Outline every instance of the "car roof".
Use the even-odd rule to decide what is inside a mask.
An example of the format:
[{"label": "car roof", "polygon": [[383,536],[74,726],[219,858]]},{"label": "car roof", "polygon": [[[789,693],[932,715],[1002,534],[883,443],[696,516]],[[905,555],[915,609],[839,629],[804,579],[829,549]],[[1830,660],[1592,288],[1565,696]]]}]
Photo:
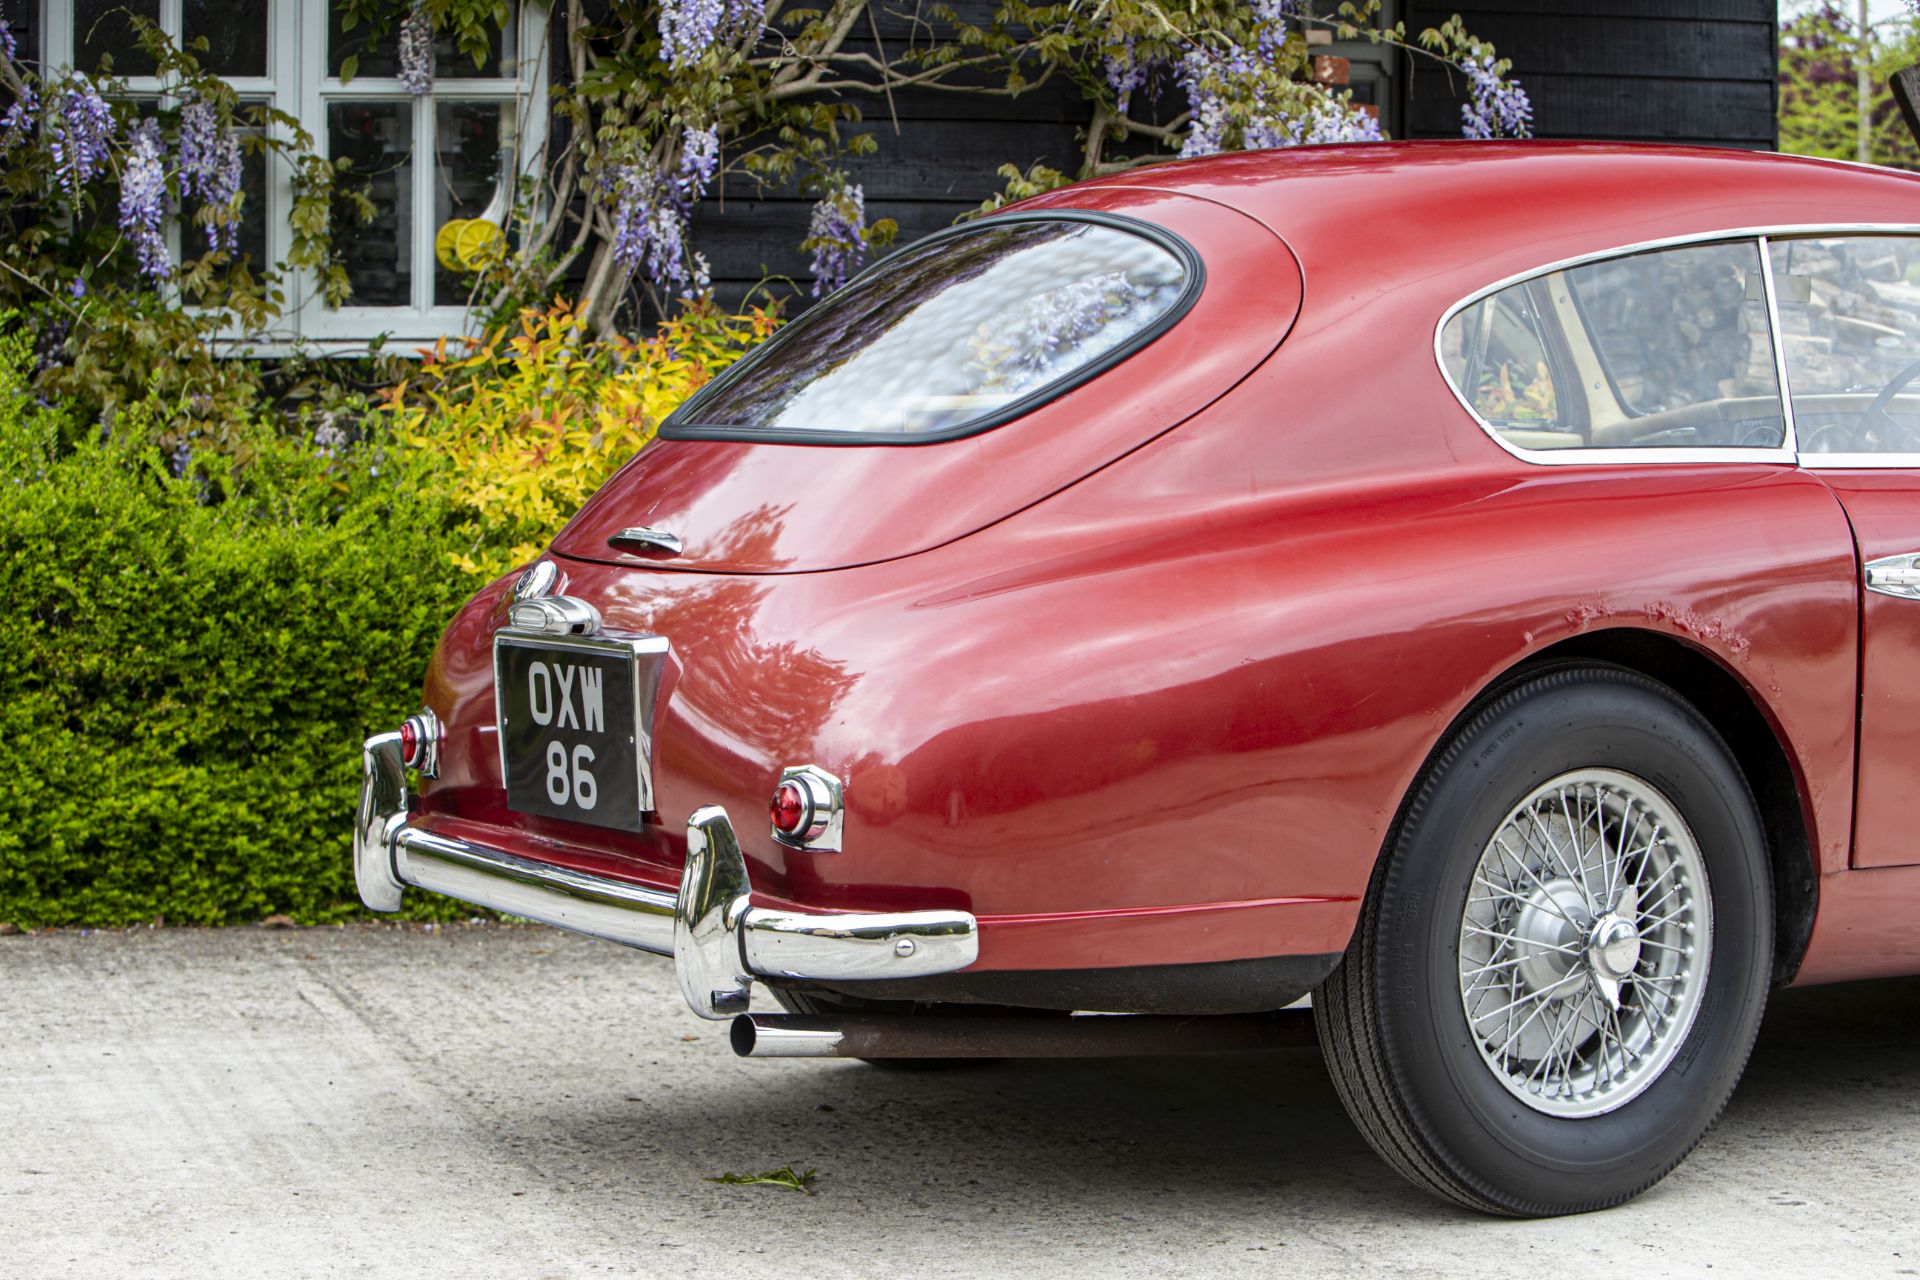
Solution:
[{"label": "car roof", "polygon": [[1236,153],[1155,165],[1097,180],[1085,186],[1150,186],[1219,201],[1265,222],[1291,245],[1309,274],[1361,258],[1420,274],[1419,261],[1441,258],[1489,281],[1566,257],[1647,241],[1741,229],[1920,223],[1920,176],[1847,162],[1718,148],[1532,140],[1512,142],[1429,141],[1310,147]]}]

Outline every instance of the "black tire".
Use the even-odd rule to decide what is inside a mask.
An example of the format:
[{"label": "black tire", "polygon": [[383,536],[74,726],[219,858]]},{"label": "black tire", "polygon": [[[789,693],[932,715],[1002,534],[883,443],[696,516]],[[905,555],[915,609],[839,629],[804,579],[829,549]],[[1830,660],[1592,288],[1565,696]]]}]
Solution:
[{"label": "black tire", "polygon": [[[1314,998],[1315,1018],[1327,1064],[1347,1111],[1375,1150],[1414,1184],[1467,1207],[1504,1216],[1543,1216],[1589,1211],[1624,1202],[1666,1176],[1701,1139],[1724,1108],[1744,1068],[1762,1017],[1770,983],[1773,944],[1771,882],[1766,841],[1747,782],[1722,738],[1673,691],[1635,674],[1611,668],[1581,668],[1534,677],[1497,698],[1453,737],[1418,785],[1374,875],[1351,946]],[[1579,769],[1607,769],[1649,782],[1674,803],[1696,842],[1708,877],[1712,938],[1696,1014],[1670,1061],[1630,1100],[1606,1113],[1576,1118],[1546,1114],[1515,1097],[1482,1054],[1461,1000],[1460,942],[1469,888],[1495,830],[1533,789]]]}]

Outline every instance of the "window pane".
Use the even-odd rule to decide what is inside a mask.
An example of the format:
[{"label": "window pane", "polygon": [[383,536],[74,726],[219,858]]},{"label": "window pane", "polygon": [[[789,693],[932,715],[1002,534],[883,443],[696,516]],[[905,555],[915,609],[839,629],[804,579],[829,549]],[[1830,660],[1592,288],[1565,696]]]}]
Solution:
[{"label": "window pane", "polygon": [[1447,373],[1475,410],[1517,448],[1669,448],[1779,447],[1785,435],[1757,241],[1741,241],[1622,256],[1546,275],[1508,288],[1453,317],[1441,337]]},{"label": "window pane", "polygon": [[[500,180],[505,170],[501,148],[502,103],[442,102],[436,107],[436,161],[435,194],[436,260],[434,302],[439,305],[465,305],[471,288],[472,270],[498,252],[510,192],[501,190]],[[482,222],[482,214],[493,215]]]},{"label": "window pane", "polygon": [[1574,269],[1566,273],[1580,310],[1624,408],[1631,415],[1649,415],[1735,397],[1777,394],[1776,372],[1768,329],[1757,244],[1741,242],[1676,249],[1619,258]]},{"label": "window pane", "polygon": [[156,23],[159,19],[159,0],[77,0],[75,7],[75,64],[78,69],[91,73],[100,69],[103,58],[111,58],[111,72],[117,76],[142,76],[155,74],[156,62],[140,48],[133,33],[131,15],[137,15]]},{"label": "window pane", "polygon": [[268,0],[183,0],[183,43],[190,46],[193,41],[204,38],[208,43],[207,52],[199,55],[204,69],[220,76],[267,76]]},{"label": "window pane", "polygon": [[1140,235],[1086,222],[987,222],[976,231],[904,250],[880,271],[815,306],[698,407],[698,425],[845,432],[927,433],[961,427],[1074,375],[1148,330],[1184,298],[1189,273],[1175,253]]},{"label": "window pane", "polygon": [[[398,16],[376,40],[364,21],[350,31],[342,31],[343,7],[339,0],[334,0],[328,52],[328,75],[340,76],[347,57],[356,57],[355,77],[392,78],[398,76]],[[458,51],[451,33],[440,33],[435,40],[435,78],[442,79],[512,76],[511,68],[503,69],[503,60],[511,56],[511,22],[506,29],[494,33],[490,49],[477,68],[471,55]]]},{"label": "window pane", "polygon": [[1776,241],[1771,248],[1782,335],[1800,450],[1813,453],[1920,452],[1920,280],[1920,240],[1896,237],[1850,237],[1820,240]]},{"label": "window pane", "polygon": [[336,199],[332,214],[333,244],[343,260],[353,292],[349,305],[396,306],[411,305],[412,249],[412,104],[405,102],[348,102],[331,104],[328,111],[329,156],[333,159],[350,158],[353,168],[337,182],[365,190],[376,211],[371,223],[361,223],[351,201]]}]

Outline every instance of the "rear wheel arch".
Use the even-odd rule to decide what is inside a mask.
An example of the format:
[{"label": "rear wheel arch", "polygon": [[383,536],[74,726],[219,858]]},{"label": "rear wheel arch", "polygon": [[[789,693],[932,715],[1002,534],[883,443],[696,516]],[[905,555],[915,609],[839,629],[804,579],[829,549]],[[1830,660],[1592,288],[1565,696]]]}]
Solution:
[{"label": "rear wheel arch", "polygon": [[1774,982],[1779,986],[1793,981],[1811,938],[1818,902],[1816,847],[1798,768],[1762,703],[1738,676],[1711,653],[1661,632],[1621,626],[1592,631],[1544,648],[1496,675],[1468,702],[1440,734],[1404,796],[1375,860],[1377,864],[1393,846],[1408,808],[1437,760],[1464,727],[1511,688],[1552,671],[1581,668],[1626,670],[1660,684],[1703,717],[1726,742],[1745,776],[1762,820],[1769,851],[1774,884],[1775,942]]}]

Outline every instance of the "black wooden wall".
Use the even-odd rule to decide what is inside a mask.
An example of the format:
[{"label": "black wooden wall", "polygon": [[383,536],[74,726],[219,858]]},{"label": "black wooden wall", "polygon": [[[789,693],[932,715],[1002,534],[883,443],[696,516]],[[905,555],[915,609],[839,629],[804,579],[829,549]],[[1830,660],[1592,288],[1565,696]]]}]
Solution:
[{"label": "black wooden wall", "polygon": [[[1404,15],[1409,30],[1418,31],[1459,12],[1468,30],[1491,43],[1508,59],[1532,98],[1539,136],[1718,145],[1764,150],[1776,147],[1777,14],[1775,0],[1468,0],[1438,4],[1407,0]],[[1401,82],[1403,137],[1458,137],[1460,96],[1445,76],[1418,67]]]},{"label": "black wooden wall", "polygon": [[0,19],[5,19],[15,39],[17,53],[22,60],[36,64],[39,59],[40,0],[0,0]]},{"label": "black wooden wall", "polygon": [[[872,155],[851,158],[843,167],[850,181],[862,185],[869,221],[890,217],[899,224],[899,245],[945,227],[1003,187],[997,167],[1012,162],[1024,170],[1036,163],[1069,172],[1077,171],[1082,143],[1076,134],[1091,112],[1079,89],[1061,78],[1008,99],[919,88],[884,96],[850,96],[865,118],[846,133],[872,133],[878,146]],[[731,304],[762,278],[787,278],[801,285],[801,303],[811,279],[808,255],[797,247],[806,235],[814,197],[795,189],[763,193],[751,179],[735,177],[695,212],[693,243],[709,260],[718,296]],[[873,5],[875,24],[847,43],[847,51],[900,55],[912,33],[897,6]],[[993,9],[990,0],[962,0],[953,7],[970,20],[985,21]]]}]

